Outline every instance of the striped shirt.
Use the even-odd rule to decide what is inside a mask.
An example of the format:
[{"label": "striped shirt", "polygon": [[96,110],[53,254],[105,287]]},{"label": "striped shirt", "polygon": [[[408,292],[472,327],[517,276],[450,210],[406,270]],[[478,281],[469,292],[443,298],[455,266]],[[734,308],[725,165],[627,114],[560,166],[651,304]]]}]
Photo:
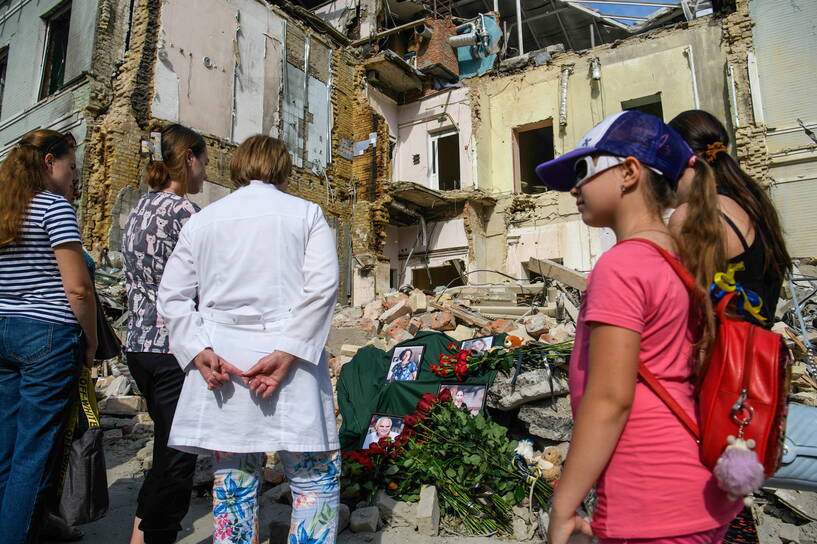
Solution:
[{"label": "striped shirt", "polygon": [[28,212],[21,227],[21,236],[13,243],[0,247],[0,316],[11,317],[24,317],[66,324],[78,324],[67,299],[53,249],[59,245],[71,242],[81,242],[79,227],[73,207],[64,197],[45,191],[37,194],[30,202]]}]

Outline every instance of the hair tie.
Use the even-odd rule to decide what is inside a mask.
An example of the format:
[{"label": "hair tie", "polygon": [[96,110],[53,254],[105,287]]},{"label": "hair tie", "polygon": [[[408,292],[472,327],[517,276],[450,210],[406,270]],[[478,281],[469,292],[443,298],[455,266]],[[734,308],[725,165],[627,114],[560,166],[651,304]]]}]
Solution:
[{"label": "hair tie", "polygon": [[696,164],[697,159],[697,155],[693,154],[689,157],[688,164],[687,166],[691,168]]},{"label": "hair tie", "polygon": [[706,161],[711,164],[715,161],[717,155],[722,152],[728,152],[728,150],[724,143],[720,141],[716,141],[710,144],[707,144],[707,150],[703,153]]}]

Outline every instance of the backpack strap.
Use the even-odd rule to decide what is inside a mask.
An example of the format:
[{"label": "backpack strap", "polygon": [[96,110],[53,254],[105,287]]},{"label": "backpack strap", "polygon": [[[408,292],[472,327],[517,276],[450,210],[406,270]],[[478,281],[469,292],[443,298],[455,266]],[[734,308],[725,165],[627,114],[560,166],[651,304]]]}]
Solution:
[{"label": "backpack strap", "polygon": [[[639,361],[638,370],[638,375],[654,394],[659,397],[690,433],[699,444],[702,436],[696,423],[684,410],[676,400],[645,365],[642,361]],[[693,278],[676,257],[659,245],[650,240],[642,238],[631,238],[618,243],[637,241],[645,243],[656,249],[673,269],[685,285],[692,295],[696,293],[697,287]]]}]

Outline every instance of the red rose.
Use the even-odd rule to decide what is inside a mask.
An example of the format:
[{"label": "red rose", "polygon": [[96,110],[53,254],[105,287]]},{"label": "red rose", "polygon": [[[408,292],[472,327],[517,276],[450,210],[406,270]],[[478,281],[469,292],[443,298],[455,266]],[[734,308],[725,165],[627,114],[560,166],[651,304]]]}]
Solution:
[{"label": "red rose", "polygon": [[443,389],[439,394],[438,399],[442,402],[447,402],[451,400],[452,399],[452,395],[450,390],[448,389]]},{"label": "red rose", "polygon": [[378,444],[380,443],[371,443],[368,450],[370,454],[381,454],[385,453],[385,450]]},{"label": "red rose", "polygon": [[378,440],[378,445],[384,448],[384,449],[390,444],[391,444],[392,440],[390,437],[383,437]]},{"label": "red rose", "polygon": [[418,403],[416,409],[416,411],[418,411],[424,414],[430,410],[433,404],[424,400],[421,399]]},{"label": "red rose", "polygon": [[448,350],[453,351],[457,350],[458,346],[456,342],[451,342],[447,347]]},{"label": "red rose", "polygon": [[427,393],[426,393],[422,395],[420,400],[425,400],[426,402],[433,403],[437,400],[436,399],[434,395]]},{"label": "red rose", "polygon": [[413,427],[414,426],[419,422],[418,418],[412,415],[406,415],[404,419],[404,424],[409,427]]}]

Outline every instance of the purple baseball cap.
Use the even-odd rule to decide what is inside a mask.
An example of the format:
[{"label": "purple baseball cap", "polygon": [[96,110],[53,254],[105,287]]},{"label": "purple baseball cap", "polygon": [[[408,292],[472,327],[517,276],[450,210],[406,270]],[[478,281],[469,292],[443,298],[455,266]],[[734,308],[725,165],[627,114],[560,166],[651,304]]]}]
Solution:
[{"label": "purple baseball cap", "polygon": [[661,174],[671,182],[674,191],[685,168],[694,164],[694,152],[679,134],[657,117],[636,110],[622,112],[608,116],[585,135],[575,149],[557,158],[536,166],[536,174],[544,185],[559,191],[570,191],[575,184],[574,164],[576,160],[585,156],[599,153],[622,157],[632,156]]}]

